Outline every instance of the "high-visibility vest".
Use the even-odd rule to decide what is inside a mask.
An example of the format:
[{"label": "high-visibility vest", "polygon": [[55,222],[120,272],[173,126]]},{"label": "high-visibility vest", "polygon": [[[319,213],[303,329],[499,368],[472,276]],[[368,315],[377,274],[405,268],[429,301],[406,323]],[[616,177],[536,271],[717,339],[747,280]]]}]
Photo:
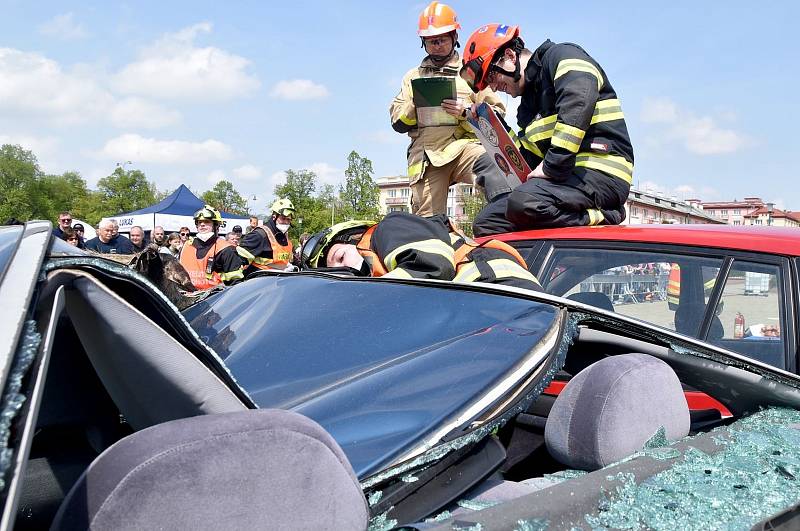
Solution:
[{"label": "high-visibility vest", "polygon": [[680,266],[676,263],[672,263],[668,277],[667,287],[666,291],[667,295],[667,300],[670,305],[678,305],[680,301]]},{"label": "high-visibility vest", "polygon": [[281,245],[277,240],[272,231],[265,227],[258,227],[254,230],[260,230],[264,232],[269,240],[272,250],[272,258],[261,257],[257,256],[253,257],[252,265],[257,268],[264,270],[285,269],[292,259],[293,247],[291,241],[287,239],[287,245]]},{"label": "high-visibility vest", "polygon": [[379,277],[388,273],[383,263],[377,255],[371,248],[371,237],[377,227],[377,224],[371,227],[363,234],[356,247],[359,253],[367,262],[371,266],[372,276]]},{"label": "high-visibility vest", "polygon": [[464,239],[465,243],[460,246],[455,252],[454,261],[457,273],[461,266],[469,261],[468,257],[471,252],[478,248],[490,248],[500,250],[512,256],[523,268],[527,270],[528,266],[517,250],[507,243],[497,240],[492,239],[487,241],[482,244],[478,244],[472,240]]},{"label": "high-visibility vest", "polygon": [[194,286],[200,290],[208,289],[217,286],[222,283],[222,279],[219,273],[215,271],[207,272],[209,259],[216,256],[222,249],[232,246],[231,243],[222,238],[217,238],[215,244],[203,258],[197,258],[197,248],[190,244],[192,242],[186,242],[181,249],[179,261],[186,270]]}]

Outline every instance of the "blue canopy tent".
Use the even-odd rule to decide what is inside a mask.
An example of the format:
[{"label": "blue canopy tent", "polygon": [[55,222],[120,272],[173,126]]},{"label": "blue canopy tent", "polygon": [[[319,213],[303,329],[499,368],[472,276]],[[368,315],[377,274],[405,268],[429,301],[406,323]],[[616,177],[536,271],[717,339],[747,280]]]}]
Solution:
[{"label": "blue canopy tent", "polygon": [[[194,231],[194,222],[192,217],[195,212],[204,206],[204,202],[194,194],[184,185],[180,185],[174,192],[160,202],[145,208],[103,219],[116,219],[120,227],[119,231],[127,234],[132,226],[140,226],[146,231],[150,231],[156,226],[162,226],[167,233],[179,230],[181,226],[186,226]],[[240,215],[222,212],[223,223],[219,233],[224,234],[230,231],[232,227],[236,225],[247,226],[249,219]]]}]

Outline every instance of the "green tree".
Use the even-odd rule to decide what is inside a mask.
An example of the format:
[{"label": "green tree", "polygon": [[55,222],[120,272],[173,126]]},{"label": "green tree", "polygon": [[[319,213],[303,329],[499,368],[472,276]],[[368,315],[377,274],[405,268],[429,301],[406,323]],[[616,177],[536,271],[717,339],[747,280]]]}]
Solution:
[{"label": "green tree", "polygon": [[313,171],[302,169],[304,170],[285,170],[286,179],[285,183],[276,185],[274,189],[274,194],[276,198],[286,198],[290,199],[300,214],[311,205],[317,185],[317,175]]},{"label": "green tree", "polygon": [[102,194],[104,211],[109,215],[114,215],[150,206],[155,202],[156,192],[155,185],[149,182],[143,172],[139,170],[125,170],[121,167],[117,167],[112,174],[98,181],[98,191]]},{"label": "green tree", "polygon": [[220,210],[244,216],[248,214],[247,202],[235,189],[232,183],[226,180],[220,180],[212,189],[205,192],[201,195],[201,199],[206,203]]},{"label": "green tree", "polygon": [[371,160],[360,156],[357,152],[353,151],[348,155],[348,167],[345,171],[345,183],[339,187],[339,196],[344,216],[349,219],[376,219],[379,215],[379,188],[372,178],[373,170]]},{"label": "green tree", "polygon": [[50,214],[55,208],[52,201],[48,197],[42,182],[42,173],[34,154],[18,145],[5,144],[0,147],[0,223],[12,217],[25,221],[36,219],[51,219]]},{"label": "green tree", "polygon": [[487,204],[484,195],[478,191],[474,186],[472,195],[464,195],[463,200],[464,212],[464,216],[459,219],[459,224],[462,231],[469,236],[473,236],[472,224],[476,216],[483,208]]},{"label": "green tree", "polygon": [[61,175],[44,175],[41,179],[42,186],[46,193],[52,204],[52,209],[47,218],[55,220],[59,213],[65,211],[69,211],[74,217],[86,220],[86,218],[83,206],[89,193],[85,180],[76,172],[66,172]]}]

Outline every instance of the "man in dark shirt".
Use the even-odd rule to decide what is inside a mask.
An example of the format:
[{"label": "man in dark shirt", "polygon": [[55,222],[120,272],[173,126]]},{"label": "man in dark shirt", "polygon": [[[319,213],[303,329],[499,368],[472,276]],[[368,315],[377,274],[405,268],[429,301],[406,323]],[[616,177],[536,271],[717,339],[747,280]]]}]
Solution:
[{"label": "man in dark shirt", "polygon": [[129,238],[136,253],[142,252],[146,244],[144,236],[144,232],[141,226],[132,226],[129,233]]},{"label": "man in dark shirt", "polygon": [[59,214],[58,226],[54,227],[52,231],[53,235],[63,240],[64,238],[64,234],[63,230],[71,227],[72,221],[72,216],[70,212],[64,211]]},{"label": "man in dark shirt", "polygon": [[129,239],[123,236],[114,234],[115,230],[115,221],[108,219],[100,222],[99,227],[97,232],[98,236],[87,241],[85,244],[86,249],[94,252],[108,254],[134,254],[135,250]]}]

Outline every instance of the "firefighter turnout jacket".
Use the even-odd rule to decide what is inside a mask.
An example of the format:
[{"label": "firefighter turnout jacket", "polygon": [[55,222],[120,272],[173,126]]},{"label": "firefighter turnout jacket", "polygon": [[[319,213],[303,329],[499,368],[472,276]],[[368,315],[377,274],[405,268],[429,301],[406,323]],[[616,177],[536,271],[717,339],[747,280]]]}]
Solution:
[{"label": "firefighter turnout jacket", "polygon": [[535,168],[544,159],[543,172],[554,181],[564,181],[577,166],[593,169],[622,180],[629,185],[633,182],[633,151],[619,100],[600,65],[579,46],[571,43],[556,44],[547,40],[534,51],[524,71],[525,85],[517,115],[517,122],[521,129],[516,140],[531,168]]},{"label": "firefighter turnout jacket", "polygon": [[386,276],[396,278],[413,278],[495,283],[542,291],[539,281],[527,270],[525,262],[514,248],[503,242],[492,240],[480,244],[453,230],[446,216],[441,215],[425,218],[406,213],[391,213],[367,231],[356,246],[358,250],[370,267],[372,276]]},{"label": "firefighter turnout jacket", "polygon": [[249,274],[258,269],[265,270],[284,270],[291,261],[293,256],[293,249],[292,244],[287,235],[278,229],[274,220],[270,219],[263,227],[257,227],[247,234],[243,235],[236,250],[244,262],[245,266],[245,273]]},{"label": "firefighter turnout jacket", "polygon": [[408,174],[411,185],[422,177],[427,163],[440,168],[458,157],[468,143],[480,143],[465,117],[455,119],[449,115],[439,124],[436,118],[437,114],[432,117],[425,113],[418,113],[413,100],[412,80],[423,77],[454,77],[456,85],[457,98],[471,104],[485,102],[491,106],[502,116],[506,110],[496,93],[488,89],[475,94],[458,74],[461,64],[461,59],[456,52],[446,65],[439,67],[427,56],[418,67],[412,69],[405,74],[400,91],[390,105],[390,115],[393,129],[400,133],[407,133],[411,141],[408,151]]},{"label": "firefighter turnout jacket", "polygon": [[233,245],[222,238],[215,236],[204,242],[196,237],[185,243],[182,248],[179,257],[180,264],[186,269],[194,286],[198,289],[207,289],[217,286],[222,283],[231,284],[243,279],[242,263]]}]

